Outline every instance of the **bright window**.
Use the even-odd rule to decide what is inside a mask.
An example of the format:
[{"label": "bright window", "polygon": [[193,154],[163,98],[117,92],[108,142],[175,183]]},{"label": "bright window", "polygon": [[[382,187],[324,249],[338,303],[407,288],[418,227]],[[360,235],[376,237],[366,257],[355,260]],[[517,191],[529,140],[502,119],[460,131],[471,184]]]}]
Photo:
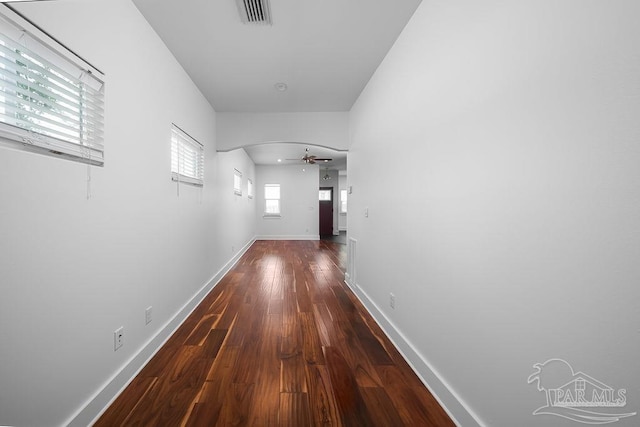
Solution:
[{"label": "bright window", "polygon": [[343,213],[347,213],[347,191],[346,189],[342,189],[341,191],[340,189],[340,212]]},{"label": "bright window", "polygon": [[331,201],[332,199],[332,191],[330,190],[319,190],[319,200],[322,201]]},{"label": "bright window", "polygon": [[248,196],[248,198],[251,199],[253,198],[253,183],[251,179],[249,179],[247,180],[247,184],[248,192],[247,190]]},{"label": "bright window", "polygon": [[237,195],[242,195],[242,173],[234,168],[234,193]]},{"label": "bright window", "polygon": [[279,216],[281,212],[280,207],[280,184],[265,184],[264,190],[265,192],[265,216]]},{"label": "bright window", "polygon": [[200,143],[174,124],[172,125],[171,144],[171,166],[172,178],[174,181],[183,182],[199,186],[204,184],[203,175],[204,177],[204,148]]},{"label": "bright window", "polygon": [[103,131],[104,85],[98,70],[79,63],[67,56],[64,49],[53,41],[42,42],[49,39],[27,23],[17,25],[12,21],[21,22],[19,17],[6,18],[0,14],[0,138],[11,145],[18,144],[25,149],[51,155],[56,155],[96,165],[104,165]]}]

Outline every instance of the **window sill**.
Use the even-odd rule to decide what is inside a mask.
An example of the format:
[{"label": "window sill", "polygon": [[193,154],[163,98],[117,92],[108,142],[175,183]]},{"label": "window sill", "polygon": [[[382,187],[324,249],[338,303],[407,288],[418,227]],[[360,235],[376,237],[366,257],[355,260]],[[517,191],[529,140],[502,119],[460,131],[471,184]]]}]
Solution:
[{"label": "window sill", "polygon": [[277,219],[281,218],[281,215],[279,214],[263,214],[263,218],[268,219]]},{"label": "window sill", "polygon": [[178,176],[175,172],[172,172],[172,181],[181,183],[183,184],[187,184],[200,187],[203,187],[203,182],[199,180],[189,177],[182,175]]}]

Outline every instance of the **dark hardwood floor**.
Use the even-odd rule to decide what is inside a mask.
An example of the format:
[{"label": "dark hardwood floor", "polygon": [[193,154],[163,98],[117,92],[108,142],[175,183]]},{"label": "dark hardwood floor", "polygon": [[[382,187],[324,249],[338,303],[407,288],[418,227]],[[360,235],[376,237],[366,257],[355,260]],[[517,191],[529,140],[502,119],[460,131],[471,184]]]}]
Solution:
[{"label": "dark hardwood floor", "polygon": [[336,243],[347,244],[347,240],[346,231],[339,231],[339,235],[322,235],[321,234],[320,239],[324,241],[328,241]]},{"label": "dark hardwood floor", "polygon": [[257,241],[196,309],[100,418],[94,426],[451,426],[455,425],[416,376],[370,316],[343,282],[347,246],[327,241]]}]

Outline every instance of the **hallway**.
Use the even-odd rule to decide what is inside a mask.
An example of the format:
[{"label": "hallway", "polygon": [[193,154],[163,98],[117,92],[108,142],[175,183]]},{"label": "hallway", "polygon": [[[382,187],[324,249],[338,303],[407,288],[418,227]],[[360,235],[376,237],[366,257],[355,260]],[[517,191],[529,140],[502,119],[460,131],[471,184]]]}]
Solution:
[{"label": "hallway", "polygon": [[142,425],[171,426],[217,426],[235,425],[262,426],[453,426],[452,422],[343,282],[346,253],[346,245],[323,241],[256,241],[235,266],[203,301],[97,422],[96,426]]}]

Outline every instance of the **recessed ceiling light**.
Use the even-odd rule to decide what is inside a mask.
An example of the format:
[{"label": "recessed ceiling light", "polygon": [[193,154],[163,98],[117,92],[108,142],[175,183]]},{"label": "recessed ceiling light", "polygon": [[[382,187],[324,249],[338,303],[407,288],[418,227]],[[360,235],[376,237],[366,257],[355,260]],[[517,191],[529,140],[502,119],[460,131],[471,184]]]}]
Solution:
[{"label": "recessed ceiling light", "polygon": [[280,92],[285,92],[288,88],[287,84],[283,82],[279,82],[274,85],[275,89]]},{"label": "recessed ceiling light", "polygon": [[282,162],[282,159],[277,159],[277,162]]}]

